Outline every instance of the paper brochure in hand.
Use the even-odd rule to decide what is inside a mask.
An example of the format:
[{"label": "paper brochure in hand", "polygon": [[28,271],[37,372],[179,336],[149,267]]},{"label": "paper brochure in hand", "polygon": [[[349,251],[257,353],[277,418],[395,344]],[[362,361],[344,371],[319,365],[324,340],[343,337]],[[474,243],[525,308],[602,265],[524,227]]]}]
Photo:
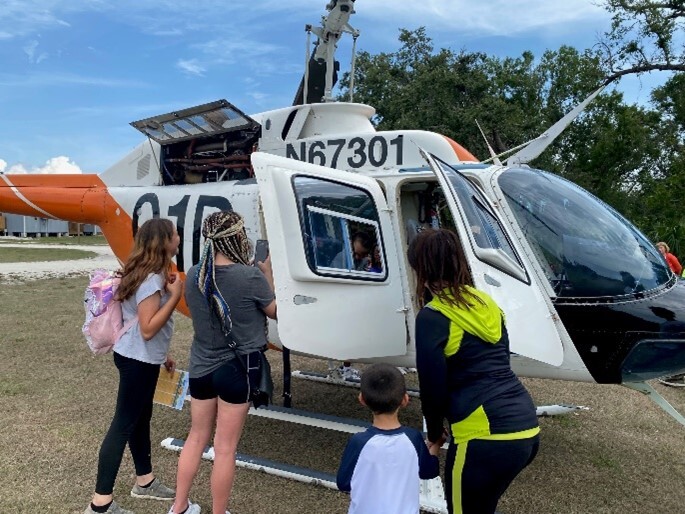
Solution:
[{"label": "paper brochure in hand", "polygon": [[170,372],[162,367],[155,392],[153,401],[159,404],[171,407],[178,410],[182,409],[188,390],[189,377],[187,371],[177,370]]}]

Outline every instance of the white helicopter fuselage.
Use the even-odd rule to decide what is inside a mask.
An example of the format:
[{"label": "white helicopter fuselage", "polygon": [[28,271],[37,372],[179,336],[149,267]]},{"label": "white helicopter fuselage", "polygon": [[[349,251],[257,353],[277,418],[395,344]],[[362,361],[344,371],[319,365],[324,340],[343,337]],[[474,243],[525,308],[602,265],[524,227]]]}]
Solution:
[{"label": "white helicopter fuselage", "polygon": [[[258,179],[230,180],[182,185],[162,184],[161,173],[154,169],[164,158],[160,145],[148,140],[101,175],[112,197],[131,218],[133,232],[145,220],[157,215],[174,220],[182,240],[176,265],[185,273],[199,258],[202,241],[200,231],[202,219],[215,210],[232,209],[244,216],[250,240],[269,239],[277,291],[279,322],[270,325],[270,339],[278,346],[284,344],[294,352],[323,358],[369,362],[380,360],[400,366],[415,366],[414,320],[418,307],[413,276],[405,257],[410,227],[431,224],[421,218],[418,197],[428,189],[441,189],[436,174],[427,167],[424,151],[446,162],[457,164],[477,162],[469,153],[445,136],[425,131],[376,131],[370,121],[375,109],[361,104],[334,103],[297,106],[251,116],[263,129],[251,161]],[[453,225],[465,244],[476,285],[493,296],[506,314],[515,370],[522,375],[583,381],[593,380],[554,310],[534,261],[520,260],[519,278],[478,258],[478,247],[469,240],[469,228],[458,205],[447,193],[444,197]],[[384,269],[382,280],[363,272],[312,267],[307,261],[303,229],[292,184],[293,177],[319,181],[319,185],[348,186],[364,191],[375,204],[379,219],[372,220],[374,231],[383,249]],[[501,165],[463,172],[489,199],[491,208],[508,234],[515,232],[489,184],[502,170]],[[509,237],[513,244],[523,239],[516,234]],[[515,246],[518,255],[525,256],[525,249]]]}]

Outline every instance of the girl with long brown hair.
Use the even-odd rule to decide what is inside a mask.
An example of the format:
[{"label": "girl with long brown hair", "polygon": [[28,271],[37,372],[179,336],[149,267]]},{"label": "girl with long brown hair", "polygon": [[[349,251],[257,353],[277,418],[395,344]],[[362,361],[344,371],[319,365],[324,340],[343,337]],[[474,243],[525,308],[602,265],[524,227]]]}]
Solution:
[{"label": "girl with long brown hair", "polygon": [[169,370],[175,369],[175,362],[168,354],[173,328],[172,314],[181,297],[182,282],[178,274],[171,271],[172,258],[177,255],[180,239],[171,220],[155,218],[147,221],[140,227],[134,238],[134,246],[124,267],[117,297],[121,301],[124,324],[138,318],[115,344],[113,352],[120,379],[115,413],[100,450],[95,494],[84,514],[104,513],[111,514],[133,514],[113,501],[113,488],[127,442],[135,465],[136,481],[130,494],[135,497],[162,500],[173,500],[175,491],[163,485],[153,474],[151,460],[150,422],[152,413],[154,392],[162,363]]},{"label": "girl with long brown hair", "polygon": [[[235,212],[215,212],[205,219],[202,230],[205,241],[200,262],[189,270],[185,298],[192,317],[194,332],[189,365],[191,405],[191,428],[180,455],[177,474],[176,500],[168,514],[200,514],[200,506],[189,501],[189,491],[200,464],[201,456],[214,431],[214,460],[211,478],[213,514],[225,514],[235,476],[235,453],[248,412],[250,388],[248,376],[241,359],[249,369],[260,369],[261,362],[259,353],[266,349],[267,341],[265,329],[266,317],[276,319],[276,307],[270,258],[251,267],[252,247],[246,233],[242,216]],[[235,345],[229,344],[229,337]]]},{"label": "girl with long brown hair", "polygon": [[416,318],[416,350],[422,409],[427,425],[429,445],[442,444],[446,436],[443,420],[447,419],[451,439],[447,454],[445,474],[445,491],[449,513],[494,514],[499,499],[511,482],[535,457],[539,443],[539,429],[534,405],[528,393],[511,369],[508,336],[503,312],[490,296],[475,288],[468,264],[458,236],[452,231],[427,229],[418,234],[409,246],[407,256],[416,276],[417,298],[423,307]]}]

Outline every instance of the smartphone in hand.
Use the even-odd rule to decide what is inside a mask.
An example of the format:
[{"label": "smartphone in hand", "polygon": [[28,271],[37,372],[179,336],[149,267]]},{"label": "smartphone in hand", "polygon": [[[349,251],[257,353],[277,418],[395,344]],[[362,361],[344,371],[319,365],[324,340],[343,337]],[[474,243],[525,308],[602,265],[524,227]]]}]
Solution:
[{"label": "smartphone in hand", "polygon": [[255,254],[255,262],[264,262],[267,258],[269,254],[268,240],[261,239],[256,241]]}]

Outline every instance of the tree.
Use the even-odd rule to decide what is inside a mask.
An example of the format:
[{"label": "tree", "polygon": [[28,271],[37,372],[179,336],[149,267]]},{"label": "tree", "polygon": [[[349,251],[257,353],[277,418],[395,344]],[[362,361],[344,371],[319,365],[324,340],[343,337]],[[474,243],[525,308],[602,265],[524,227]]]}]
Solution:
[{"label": "tree", "polygon": [[613,14],[611,28],[600,43],[606,59],[606,64],[610,71],[607,77],[607,84],[625,75],[655,71],[685,71],[685,44],[682,40],[685,36],[685,0],[605,0],[606,9]]},{"label": "tree", "polygon": [[655,131],[658,153],[650,163],[650,170],[643,180],[641,194],[635,209],[635,218],[653,240],[667,240],[675,253],[682,256],[685,251],[685,217],[682,210],[683,200],[685,196],[685,74],[676,74],[663,85],[652,92],[652,102],[661,120]]}]

